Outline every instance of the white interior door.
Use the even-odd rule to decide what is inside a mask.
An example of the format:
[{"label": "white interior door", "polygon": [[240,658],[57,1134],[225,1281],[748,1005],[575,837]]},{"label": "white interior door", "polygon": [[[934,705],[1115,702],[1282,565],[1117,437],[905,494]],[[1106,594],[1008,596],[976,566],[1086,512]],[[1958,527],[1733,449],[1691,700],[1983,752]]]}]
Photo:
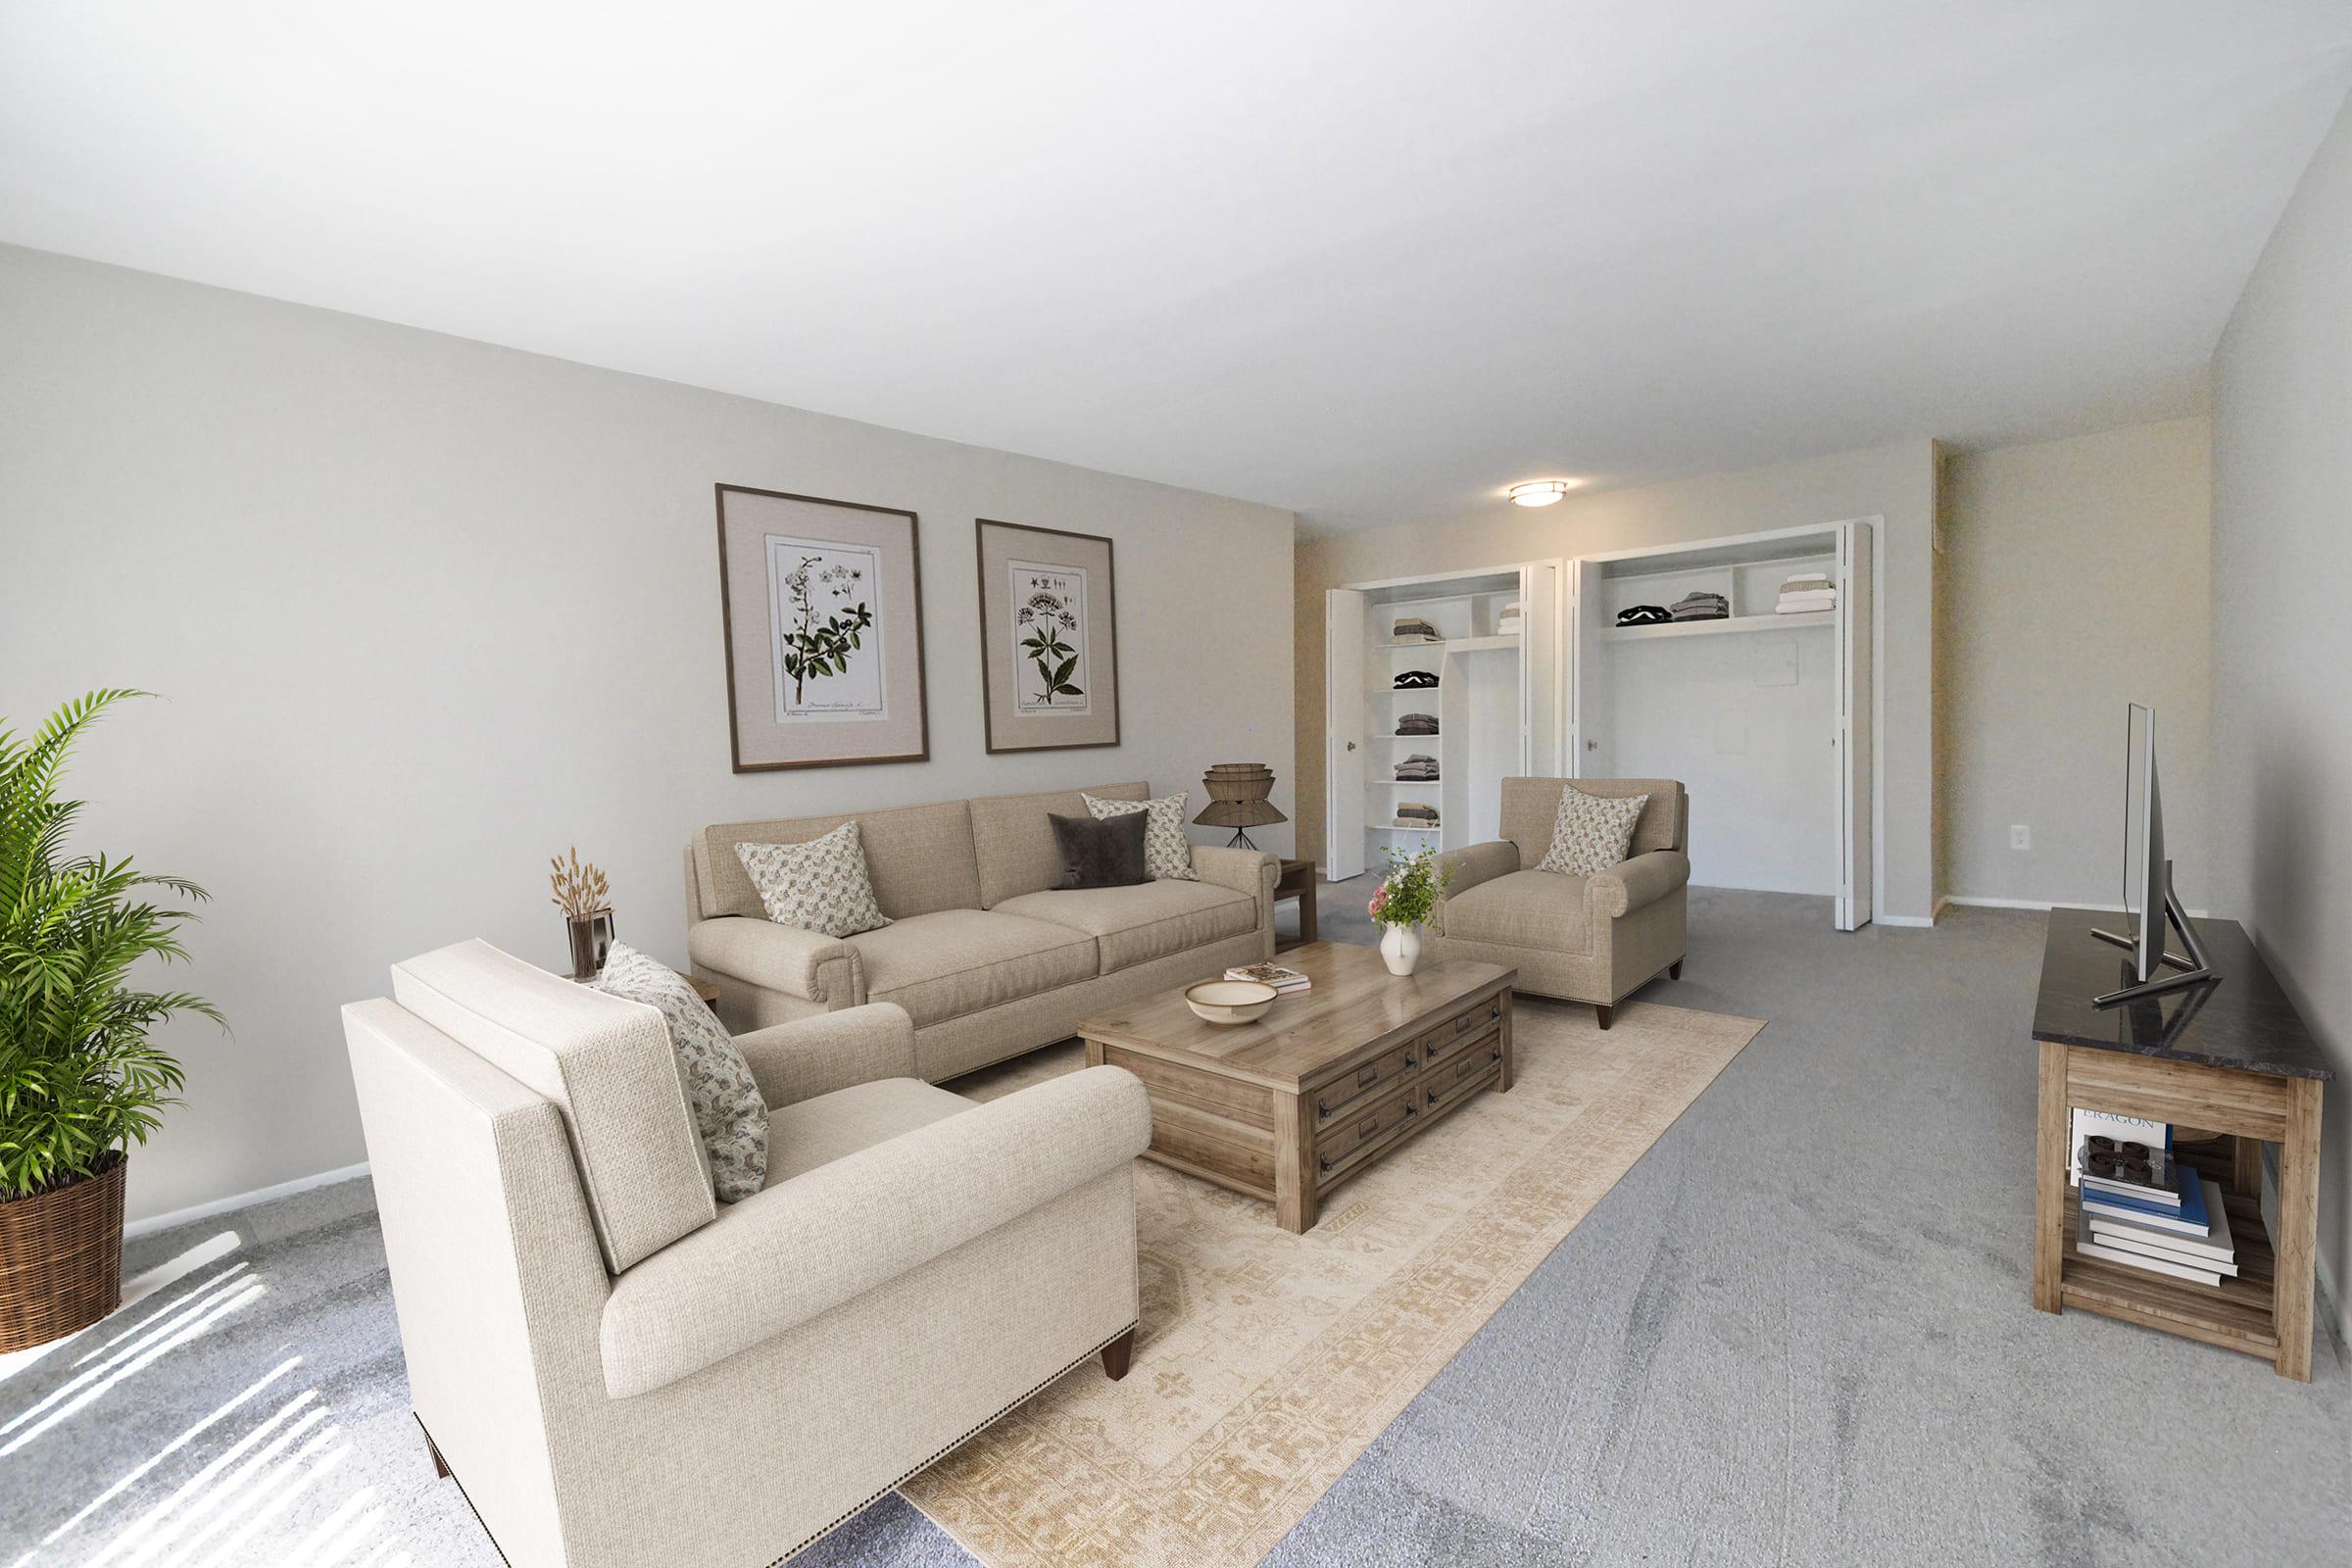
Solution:
[{"label": "white interior door", "polygon": [[1875,610],[1873,591],[1873,524],[1868,521],[1851,521],[1838,525],[1838,661],[1839,713],[1838,764],[1840,805],[1840,870],[1835,921],[1838,930],[1855,930],[1872,920],[1875,857],[1872,826],[1874,747],[1872,719]]},{"label": "white interior door", "polygon": [[1562,562],[1552,561],[1528,564],[1521,568],[1520,602],[1522,621],[1520,666],[1522,746],[1517,770],[1526,776],[1552,777],[1564,775],[1561,735],[1563,660],[1561,644]]},{"label": "white interior door", "polygon": [[1354,590],[1327,590],[1326,636],[1326,710],[1327,719],[1325,873],[1331,881],[1361,875],[1365,869],[1366,759],[1364,726],[1366,703],[1365,593]]},{"label": "white interior door", "polygon": [[1569,752],[1563,777],[1611,777],[1610,744],[1612,693],[1606,631],[1615,618],[1606,601],[1602,564],[1579,559],[1572,563],[1571,605],[1572,643],[1568,662],[1569,721],[1567,741]]}]

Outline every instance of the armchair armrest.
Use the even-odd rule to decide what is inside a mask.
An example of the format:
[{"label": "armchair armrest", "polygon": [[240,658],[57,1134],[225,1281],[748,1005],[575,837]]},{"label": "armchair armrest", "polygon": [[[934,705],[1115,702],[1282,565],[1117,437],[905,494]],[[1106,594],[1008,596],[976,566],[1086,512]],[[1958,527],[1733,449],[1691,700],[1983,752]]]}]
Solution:
[{"label": "armchair armrest", "polygon": [[861,1000],[862,972],[855,949],[842,940],[761,918],[728,915],[698,921],[688,928],[688,950],[692,962],[701,968],[833,1007],[848,1007]]},{"label": "armchair armrest", "polygon": [[922,1126],[780,1183],[723,1210],[717,1219],[633,1266],[615,1281],[599,1328],[607,1392],[616,1398],[647,1393],[733,1355],[890,1281],[1096,1178],[1125,1169],[1151,1143],[1151,1104],[1141,1082],[1122,1068],[1095,1067],[1054,1079]]},{"label": "armchair armrest", "polygon": [[861,1083],[890,1078],[918,1076],[910,1017],[902,1007],[889,1004],[868,1004],[746,1033],[734,1038],[766,1103],[771,1107],[795,1103]]},{"label": "armchair armrest", "polygon": [[1450,869],[1451,879],[1445,889],[1446,896],[1463,892],[1483,882],[1520,869],[1518,848],[1511,840],[1501,840],[1483,843],[1441,854],[1434,863],[1435,872],[1443,880]]},{"label": "armchair armrest", "polygon": [[1588,896],[1596,914],[1613,919],[1651,903],[1689,882],[1690,858],[1681,851],[1661,850],[1638,855],[1588,879]]},{"label": "armchair armrest", "polygon": [[1192,846],[1192,864],[1197,876],[1204,883],[1231,888],[1249,894],[1257,904],[1257,928],[1269,933],[1273,930],[1274,912],[1273,890],[1281,875],[1280,858],[1271,853],[1225,846]]}]

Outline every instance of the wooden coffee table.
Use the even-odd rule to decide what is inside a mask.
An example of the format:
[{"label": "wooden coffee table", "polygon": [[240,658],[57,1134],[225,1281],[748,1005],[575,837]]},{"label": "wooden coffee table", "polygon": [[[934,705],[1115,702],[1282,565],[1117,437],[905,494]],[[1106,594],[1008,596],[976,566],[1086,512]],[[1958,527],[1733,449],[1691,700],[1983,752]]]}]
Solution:
[{"label": "wooden coffee table", "polygon": [[1090,1066],[1110,1063],[1135,1072],[1150,1092],[1154,1125],[1148,1156],[1175,1169],[1275,1202],[1277,1223],[1296,1234],[1315,1225],[1322,1198],[1487,1089],[1506,1091],[1512,1082],[1512,990],[1517,971],[1467,959],[1424,959],[1411,977],[1392,977],[1373,948],[1319,941],[1285,952],[1280,961],[1312,977],[1312,991],[1283,997],[1255,1023],[1219,1027],[1195,1016],[1178,988],[1080,1022]]}]

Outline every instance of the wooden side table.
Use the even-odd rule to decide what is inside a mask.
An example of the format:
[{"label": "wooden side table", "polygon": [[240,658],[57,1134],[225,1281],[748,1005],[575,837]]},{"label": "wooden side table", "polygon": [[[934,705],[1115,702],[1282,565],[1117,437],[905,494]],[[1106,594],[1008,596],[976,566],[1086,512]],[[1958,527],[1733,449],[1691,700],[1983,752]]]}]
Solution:
[{"label": "wooden side table", "polygon": [[[2070,1305],[2260,1356],[2282,1377],[2310,1381],[2322,1093],[2333,1072],[2240,926],[2214,918],[2197,924],[2222,980],[2101,1010],[2088,999],[2119,987],[2123,956],[2090,935],[2093,925],[2114,925],[2117,915],[2057,908],[2050,915],[2033,1033],[2039,1051],[2033,1300],[2036,1308],[2056,1314]],[[2157,1120],[2190,1128],[2230,1135],[2212,1150],[2183,1150],[2185,1160],[2222,1185],[2239,1273],[2213,1288],[2080,1254],[2074,1243],[2080,1201],[2068,1176],[2075,1107]],[[2279,1144],[2278,1236],[2267,1233],[2260,1210],[2263,1142]]]},{"label": "wooden side table", "polygon": [[1274,893],[1274,901],[1277,905],[1287,899],[1297,898],[1298,904],[1300,935],[1294,941],[1277,941],[1277,952],[1318,941],[1316,862],[1310,859],[1283,859],[1280,863],[1280,873]]}]

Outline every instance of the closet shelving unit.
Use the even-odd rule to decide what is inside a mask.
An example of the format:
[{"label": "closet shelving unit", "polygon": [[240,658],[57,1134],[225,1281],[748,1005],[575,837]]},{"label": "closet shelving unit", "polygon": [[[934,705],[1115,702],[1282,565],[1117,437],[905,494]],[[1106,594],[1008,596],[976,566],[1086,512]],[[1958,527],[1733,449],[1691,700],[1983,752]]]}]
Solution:
[{"label": "closet shelving unit", "polygon": [[[1570,564],[1569,748],[1573,777],[1678,777],[1692,798],[1692,881],[1705,884],[1829,895],[1838,929],[1854,929],[1870,920],[1873,871],[1873,518],[1730,536],[1684,545],[1581,557]],[[1699,589],[1725,595],[1729,618],[1627,627],[1615,624],[1618,612],[1641,603],[1665,606]],[[1790,575],[1814,571],[1829,575],[1839,591],[1835,610],[1783,615],[1776,610],[1781,585]]]},{"label": "closet shelving unit", "polygon": [[[1383,866],[1390,847],[1406,854],[1419,847],[1451,848],[1498,836],[1499,780],[1508,773],[1557,770],[1560,764],[1558,668],[1563,603],[1561,563],[1541,564],[1351,585],[1327,595],[1327,875],[1336,880]],[[1417,752],[1438,758],[1438,780],[1397,780],[1395,767]],[[1434,828],[1397,826],[1397,807],[1408,800],[1437,807],[1440,820]],[[1392,631],[1400,616],[1419,616],[1440,632],[1438,641],[1396,641]],[[1431,712],[1440,722],[1437,736],[1398,735],[1396,726],[1407,712]],[[1396,675],[1415,668],[1437,674],[1439,686],[1396,689]],[[1506,606],[1519,606],[1518,629],[1501,630]]]}]

